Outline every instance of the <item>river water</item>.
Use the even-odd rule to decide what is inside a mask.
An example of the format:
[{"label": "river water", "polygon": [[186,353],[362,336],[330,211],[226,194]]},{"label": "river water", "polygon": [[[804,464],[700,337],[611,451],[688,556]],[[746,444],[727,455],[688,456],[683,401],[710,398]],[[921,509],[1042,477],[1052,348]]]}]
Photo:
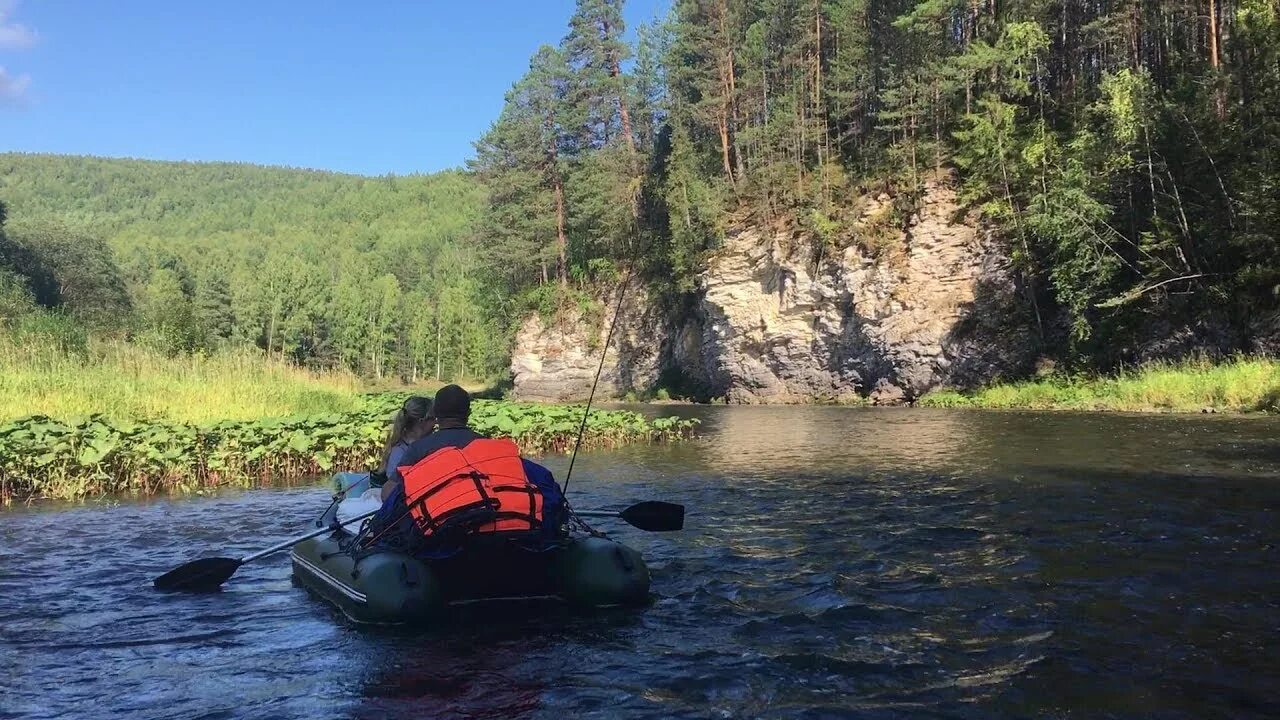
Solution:
[{"label": "river water", "polygon": [[[409,633],[357,628],[291,582],[285,554],[247,565],[217,595],[162,595],[149,587],[153,576],[200,554],[242,555],[306,530],[328,499],[321,486],[220,493],[217,497],[16,509],[0,513],[0,718],[739,718],[974,718],[1013,717],[1256,718],[1280,716],[1280,423],[1277,419],[816,408],[676,407],[645,410],[702,417],[702,439],[673,446],[638,446],[580,456],[571,489],[578,508],[618,506],[646,498],[684,503],[690,512],[684,533],[650,534],[607,522],[600,526],[643,552],[653,572],[653,603],[644,609],[583,615],[552,607],[511,606],[461,616],[444,628]],[[562,476],[564,458],[546,460]]]}]

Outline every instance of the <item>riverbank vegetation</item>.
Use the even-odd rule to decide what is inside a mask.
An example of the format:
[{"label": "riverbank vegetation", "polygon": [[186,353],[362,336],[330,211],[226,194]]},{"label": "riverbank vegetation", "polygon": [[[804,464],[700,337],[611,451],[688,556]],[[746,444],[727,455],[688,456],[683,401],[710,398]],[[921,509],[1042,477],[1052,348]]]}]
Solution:
[{"label": "riverbank vegetation", "polygon": [[1158,363],[1104,377],[1090,376],[1055,375],[1037,380],[992,386],[972,393],[937,391],[925,395],[916,402],[919,406],[1050,410],[1102,410],[1144,412],[1157,411],[1192,412],[1212,411],[1245,412],[1280,412],[1280,360],[1237,358],[1223,363],[1193,361],[1177,363]]},{"label": "riverbank vegetation", "polygon": [[[72,500],[112,494],[147,494],[196,491],[229,485],[244,486],[306,478],[339,469],[376,468],[390,418],[404,401],[404,393],[341,396],[355,409],[324,414],[199,422],[184,422],[155,419],[144,421],[98,414],[68,421],[37,414],[0,423],[0,503],[37,498]],[[524,453],[534,455],[571,449],[584,409],[579,406],[536,405],[477,399],[473,405],[472,426],[484,435],[513,438]],[[650,421],[635,412],[594,410],[587,421],[584,447],[611,447],[626,443],[673,440],[691,435],[697,422],[665,417]]]},{"label": "riverbank vegetation", "polygon": [[[72,418],[100,415],[109,418],[193,423],[349,412],[359,408],[360,379],[349,372],[306,370],[247,348],[231,348],[212,353],[173,356],[121,341],[92,338],[55,318],[29,318],[9,333],[0,333],[0,422],[27,415]],[[42,331],[51,325],[59,327],[58,335]]]},{"label": "riverbank vegetation", "polygon": [[[34,313],[0,333],[0,504],[30,498],[75,499],[120,493],[190,492],[212,487],[295,480],[340,469],[363,469],[376,464],[390,419],[410,391],[367,393],[368,383],[347,370],[312,371],[244,347],[174,356],[136,344],[86,335],[79,324],[56,313]],[[565,451],[576,437],[583,410],[580,406],[522,404],[476,399],[472,425],[483,434],[513,438],[529,455]],[[691,435],[696,423],[668,418],[649,421],[637,413],[597,410],[589,417],[583,441],[586,447],[609,447],[625,443],[669,440]],[[430,395],[439,384],[427,381],[412,392]]]},{"label": "riverbank vegetation", "polygon": [[[0,332],[0,421],[33,414],[62,418],[86,417],[94,414],[116,419],[159,420],[193,423],[349,412],[359,409],[361,395],[366,392],[415,392],[430,395],[444,383],[425,378],[409,387],[386,377],[380,380],[360,377],[344,369],[312,370],[270,357],[254,349],[234,346],[213,351],[173,356],[142,345],[86,335],[81,328],[57,316],[28,316],[7,332]],[[462,381],[462,385],[474,393],[492,391],[485,383]]]}]

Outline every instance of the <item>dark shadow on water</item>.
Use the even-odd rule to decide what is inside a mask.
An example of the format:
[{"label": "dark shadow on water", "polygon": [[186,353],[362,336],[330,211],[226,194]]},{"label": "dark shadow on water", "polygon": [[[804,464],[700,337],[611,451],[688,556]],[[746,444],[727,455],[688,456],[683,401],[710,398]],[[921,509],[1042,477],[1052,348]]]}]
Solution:
[{"label": "dark shadow on water", "polygon": [[369,641],[370,655],[360,683],[358,708],[346,716],[354,719],[379,718],[525,718],[544,706],[545,694],[556,689],[555,668],[543,666],[540,660],[571,646],[587,649],[618,644],[619,636],[637,631],[645,608],[577,609],[555,599],[528,600],[470,604],[450,607],[435,623],[427,626],[359,626],[358,631]]},{"label": "dark shadow on water", "polygon": [[521,648],[514,646],[485,647],[481,643],[459,648],[451,644],[424,643],[419,646],[387,654],[392,656],[372,665],[362,682],[359,694],[359,708],[347,716],[353,718],[518,718],[525,717],[538,708],[545,684],[532,675],[513,672],[524,660]]},{"label": "dark shadow on water", "polygon": [[1225,447],[1210,447],[1201,451],[1207,456],[1226,461],[1252,460],[1268,463],[1280,468],[1280,441],[1274,440],[1242,440]]},{"label": "dark shadow on water", "polygon": [[1280,591],[1280,576],[1257,569],[1274,565],[1280,541],[1280,486],[1269,478],[1164,472],[1143,472],[1037,465],[1027,498],[1002,512],[1002,523],[1037,561],[1035,579],[1041,596],[1051,598],[1053,637],[1047,648],[1047,663],[1014,683],[1017,695],[1036,698],[1039,707],[1069,708],[1083,717],[1267,717],[1277,708],[1271,690],[1280,679],[1266,638],[1275,638],[1274,614],[1258,613],[1258,608],[1275,608]]},{"label": "dark shadow on water", "polygon": [[349,626],[369,637],[412,639],[425,644],[450,644],[461,641],[502,643],[506,641],[551,635],[558,637],[584,641],[596,636],[602,631],[635,628],[649,605],[633,607],[576,608],[556,598],[530,598],[490,602],[475,602],[448,606],[440,616],[430,622],[417,625],[369,625],[347,622]]}]

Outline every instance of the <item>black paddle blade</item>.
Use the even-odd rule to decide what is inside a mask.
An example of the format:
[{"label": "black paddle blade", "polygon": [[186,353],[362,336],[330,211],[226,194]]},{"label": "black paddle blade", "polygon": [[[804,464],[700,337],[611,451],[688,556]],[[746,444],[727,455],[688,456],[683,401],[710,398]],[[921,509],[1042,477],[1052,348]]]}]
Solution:
[{"label": "black paddle blade", "polygon": [[657,501],[644,501],[631,506],[620,512],[619,517],[633,526],[643,530],[654,532],[678,531],[683,529],[685,509],[682,505]]},{"label": "black paddle blade", "polygon": [[216,590],[235,573],[242,563],[239,559],[217,557],[213,558],[204,558],[187,563],[156,578],[154,582],[154,589],[164,591],[210,592]]}]

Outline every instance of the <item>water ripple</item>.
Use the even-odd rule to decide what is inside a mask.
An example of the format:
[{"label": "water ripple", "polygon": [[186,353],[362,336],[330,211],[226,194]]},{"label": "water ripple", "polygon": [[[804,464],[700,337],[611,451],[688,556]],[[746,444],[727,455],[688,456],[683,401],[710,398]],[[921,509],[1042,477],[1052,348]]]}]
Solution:
[{"label": "water ripple", "polygon": [[[707,439],[687,445],[634,447],[580,457],[575,483],[581,507],[613,507],[648,498],[682,502],[690,509],[685,533],[650,535],[601,522],[646,555],[653,578],[653,603],[642,609],[579,614],[554,605],[462,611],[441,628],[409,632],[351,627],[335,610],[292,584],[283,555],[243,566],[220,594],[157,595],[151,578],[196,556],[245,554],[305,530],[327,500],[320,487],[230,492],[215,497],[15,510],[0,515],[0,718],[621,718],[938,718],[1061,717],[1261,718],[1280,715],[1273,689],[1280,686],[1280,578],[1273,570],[1280,541],[1280,474],[1261,459],[1274,457],[1278,423],[1263,421],[853,410],[837,408],[694,408],[706,421]],[[1149,450],[1151,437],[1166,438],[1159,456]],[[1222,447],[1253,447],[1251,453],[1220,453]]]}]

